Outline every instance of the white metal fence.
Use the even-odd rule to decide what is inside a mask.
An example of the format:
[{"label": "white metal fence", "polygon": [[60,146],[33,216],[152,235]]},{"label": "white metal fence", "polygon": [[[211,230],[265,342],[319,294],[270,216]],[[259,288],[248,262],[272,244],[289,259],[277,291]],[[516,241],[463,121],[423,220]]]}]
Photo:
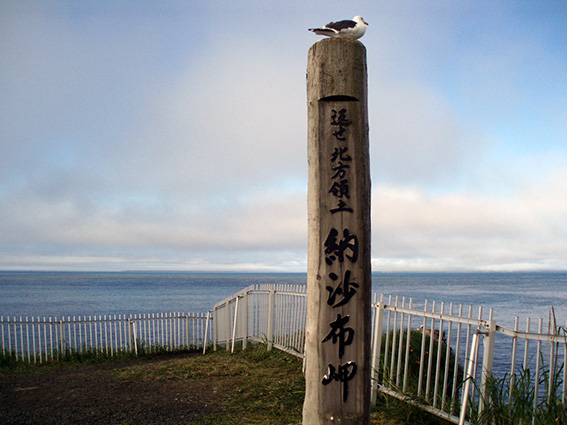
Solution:
[{"label": "white metal fence", "polygon": [[306,307],[306,285],[297,285],[285,284],[273,285],[263,284],[253,285],[230,297],[216,304],[213,309],[214,325],[214,346],[216,350],[218,344],[224,344],[227,350],[234,351],[235,343],[240,342],[245,349],[247,341],[265,342],[269,349],[274,347],[300,357],[303,357]]},{"label": "white metal fence", "polygon": [[[533,404],[542,404],[548,397],[557,396],[565,404],[567,375],[564,366],[566,343],[565,327],[556,326],[551,317],[547,327],[540,318],[535,330],[529,318],[524,329],[520,330],[518,317],[512,330],[499,325],[493,319],[493,311],[485,312],[482,308],[425,301],[423,309],[415,308],[412,300],[397,297],[379,298],[375,295],[372,305],[373,318],[372,347],[372,395],[374,402],[379,391],[417,404],[425,410],[455,423],[465,424],[472,415],[478,417],[489,402],[487,385],[490,378],[517,379],[527,370],[533,373],[532,386]],[[262,285],[249,287],[215,305],[213,312],[215,320],[214,345],[224,344],[227,350],[234,350],[236,342],[241,342],[244,349],[248,340],[267,342],[269,348],[274,347],[287,351],[299,357],[303,357],[306,301],[306,286],[290,285]],[[552,388],[543,376],[554,377],[560,385]]]},{"label": "white metal fence", "polygon": [[[487,315],[480,306],[476,316],[472,305],[465,306],[425,301],[424,310],[414,309],[410,300],[389,297],[386,303],[383,296],[380,300],[374,299],[373,368],[373,377],[379,385],[373,386],[373,398],[378,390],[403,399],[410,393],[416,396],[426,409],[455,423],[466,423],[465,418],[474,411],[480,416],[490,401],[487,386],[491,377],[512,380],[517,379],[528,370],[533,374],[533,402],[535,407],[551,397],[559,397],[565,405],[567,375],[564,366],[566,343],[565,328],[557,327],[552,318],[545,329],[541,318],[535,330],[531,325],[531,320],[527,319],[524,331],[519,330],[519,318],[515,318],[514,330],[499,325],[494,321],[492,308]],[[550,382],[559,384],[555,388]],[[508,403],[512,402],[508,395]]]},{"label": "white metal fence", "polygon": [[140,351],[151,352],[157,350],[174,350],[200,346],[205,347],[208,341],[213,340],[209,314],[171,313],[161,313],[159,314],[142,314],[102,316],[43,317],[0,317],[0,337],[2,354],[4,358],[12,357],[16,360],[36,363],[59,358],[67,354],[94,351],[104,352],[109,355],[115,355],[119,352],[130,351],[136,354]]},{"label": "white metal fence", "polygon": [[[502,326],[493,321],[493,311],[485,312],[482,308],[425,301],[423,308],[416,308],[411,299],[375,296],[372,305],[372,397],[375,402],[379,392],[417,403],[424,409],[455,423],[464,424],[471,417],[480,414],[489,404],[488,382],[494,377],[519,379],[529,370],[533,377],[530,382],[534,406],[556,396],[565,407],[567,372],[564,367],[567,342],[564,326],[558,326],[551,315],[547,324],[540,318],[535,325],[529,318],[522,329],[516,316],[512,330]],[[3,357],[10,356],[22,361],[41,362],[75,351],[94,349],[113,355],[119,351],[156,350],[169,350],[199,346],[205,347],[210,341],[216,350],[220,344],[233,352],[237,344],[244,349],[249,341],[265,342],[270,350],[273,346],[302,358],[304,349],[306,310],[306,285],[253,285],[216,304],[210,314],[187,314],[175,313],[146,315],[51,318],[0,318],[0,327]],[[549,385],[550,379],[558,386]]]}]

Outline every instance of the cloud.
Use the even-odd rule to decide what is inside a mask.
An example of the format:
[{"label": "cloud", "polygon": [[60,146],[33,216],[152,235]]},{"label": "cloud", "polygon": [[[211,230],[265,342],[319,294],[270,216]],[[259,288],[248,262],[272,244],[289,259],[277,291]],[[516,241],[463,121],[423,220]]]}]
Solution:
[{"label": "cloud", "polygon": [[545,180],[519,189],[511,198],[493,197],[476,193],[454,193],[442,195],[430,195],[417,188],[406,188],[383,185],[373,191],[373,256],[376,265],[383,269],[401,269],[436,270],[440,269],[471,270],[563,269],[567,268],[567,229],[564,218],[567,212],[567,202],[562,194],[566,191],[565,169],[555,173]]},{"label": "cloud", "polygon": [[[132,262],[154,264],[161,252],[164,264],[191,264],[229,263],[238,268],[238,262],[229,252],[238,251],[246,264],[246,252],[272,251],[276,263],[284,262],[280,252],[295,251],[305,243],[306,138],[305,131],[304,67],[293,66],[294,58],[281,51],[276,55],[268,43],[243,36],[178,51],[177,67],[155,67],[161,51],[153,28],[146,30],[130,21],[117,28],[98,15],[85,27],[76,26],[69,17],[42,10],[14,11],[18,15],[6,32],[20,44],[9,46],[4,74],[7,88],[3,103],[10,106],[2,122],[3,183],[0,187],[1,238],[4,267],[29,262],[45,266],[48,257],[63,268],[75,261],[87,268],[100,260],[101,267]],[[98,21],[108,27],[104,34],[95,28]],[[260,268],[261,256],[255,255]],[[15,262],[16,251],[22,257]]]},{"label": "cloud", "polygon": [[175,171],[171,175],[183,184],[188,183],[185,189],[200,195],[205,191],[246,192],[274,181],[288,178],[293,180],[306,174],[306,127],[303,78],[299,82],[297,76],[288,70],[289,56],[271,54],[269,46],[253,41],[233,45],[227,40],[222,45],[210,48],[207,56],[198,65],[189,69],[166,87],[160,87],[156,92],[156,97],[149,105],[137,146],[145,150],[137,151],[142,160],[156,169],[156,178],[168,178],[160,173],[160,168]]},{"label": "cloud", "polygon": [[492,3],[487,13],[468,2],[422,6],[421,2],[381,5],[359,2],[355,13],[336,2],[338,16],[320,14],[325,2],[276,7],[265,4],[184,3],[148,4],[137,7],[86,4],[70,5],[19,2],[2,4],[0,16],[0,109],[0,267],[167,268],[304,270],[306,266],[306,126],[305,69],[308,46],[316,40],[305,28],[359,12],[372,24],[363,41],[368,49],[371,159],[373,184],[373,250],[376,269],[464,269],[565,268],[565,151],[561,143],[567,128],[562,97],[565,51],[553,37],[561,36],[564,27],[544,13],[533,22],[506,2]]},{"label": "cloud", "polygon": [[452,112],[450,107],[440,94],[423,84],[413,81],[396,82],[388,81],[372,90],[371,127],[370,134],[372,142],[373,177],[382,180],[386,179],[407,184],[429,185],[439,183],[442,179],[459,174],[467,163],[480,156],[484,149],[482,139],[473,141],[462,125]]}]

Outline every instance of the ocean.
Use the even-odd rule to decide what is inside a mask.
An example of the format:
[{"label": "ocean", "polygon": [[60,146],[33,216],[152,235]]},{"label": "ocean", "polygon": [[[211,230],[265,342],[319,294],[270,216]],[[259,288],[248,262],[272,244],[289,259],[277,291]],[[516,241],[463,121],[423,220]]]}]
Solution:
[{"label": "ocean", "polygon": [[[252,284],[306,284],[306,275],[301,273],[190,273],[148,272],[5,272],[0,272],[0,316],[8,317],[21,316],[48,317],[102,315],[141,313],[189,312],[194,313],[205,312],[212,308],[214,304]],[[558,323],[564,326],[567,319],[567,272],[515,273],[372,273],[373,292],[413,299],[416,307],[422,307],[425,300],[442,302],[454,304],[475,305],[475,318],[479,305],[486,309],[494,308],[494,317],[499,324],[512,327],[514,317],[519,315],[522,325],[527,317],[548,319],[552,306]]]}]

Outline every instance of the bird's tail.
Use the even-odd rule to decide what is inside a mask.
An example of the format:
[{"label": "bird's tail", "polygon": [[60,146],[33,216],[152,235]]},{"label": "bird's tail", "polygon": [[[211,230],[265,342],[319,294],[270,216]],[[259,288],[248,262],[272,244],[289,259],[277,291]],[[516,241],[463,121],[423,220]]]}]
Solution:
[{"label": "bird's tail", "polygon": [[311,28],[307,30],[315,33],[316,34],[321,35],[325,35],[329,36],[336,33],[335,32],[335,31],[331,29],[323,28]]}]

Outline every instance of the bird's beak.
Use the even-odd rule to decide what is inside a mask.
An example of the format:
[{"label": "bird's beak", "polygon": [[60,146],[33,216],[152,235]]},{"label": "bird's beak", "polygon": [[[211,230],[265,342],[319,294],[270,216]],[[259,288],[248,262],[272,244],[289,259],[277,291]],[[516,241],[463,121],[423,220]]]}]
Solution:
[{"label": "bird's beak", "polygon": [[364,24],[369,25],[366,21],[363,20]]}]

